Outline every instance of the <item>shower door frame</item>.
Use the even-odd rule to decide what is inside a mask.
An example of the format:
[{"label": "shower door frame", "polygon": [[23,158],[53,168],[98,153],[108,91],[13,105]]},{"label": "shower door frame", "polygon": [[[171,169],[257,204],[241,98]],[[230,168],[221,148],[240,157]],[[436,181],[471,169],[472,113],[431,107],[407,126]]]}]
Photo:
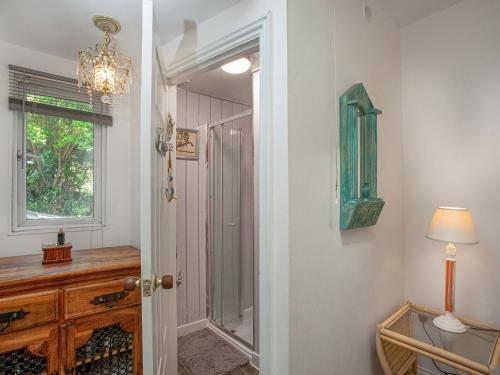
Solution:
[{"label": "shower door frame", "polygon": [[[255,240],[254,242],[255,228],[252,224],[252,291],[252,307],[254,311],[252,318],[252,344],[246,341],[236,334],[232,332],[224,326],[224,231],[224,158],[224,126],[231,122],[231,131],[234,130],[234,121],[253,115],[253,110],[247,110],[240,113],[207,125],[207,167],[208,171],[207,176],[208,195],[207,204],[207,242],[208,246],[207,279],[208,287],[207,310],[208,320],[216,327],[243,345],[253,351],[255,347],[256,334],[255,333],[255,293],[254,289],[255,285],[255,274],[254,270],[255,264]],[[215,291],[216,284],[215,279],[215,264],[214,233],[215,229],[214,222],[214,216],[217,211],[214,204],[215,198],[215,194],[211,180],[213,170],[214,154],[214,138],[213,134],[217,127],[221,127],[221,153],[220,157],[221,163],[220,180],[221,190],[220,205],[222,233],[221,246],[222,251],[221,262],[221,320],[219,324],[214,317],[215,311],[214,307]],[[240,269],[240,273],[238,311],[243,314],[242,299],[243,292],[242,287],[242,257],[241,252],[243,247],[242,240],[241,213],[242,203],[242,174],[243,152],[243,133],[242,129],[238,129],[240,133],[239,158],[240,167],[239,172],[239,207],[239,216],[238,227],[239,231]],[[255,195],[252,189],[251,221],[254,223],[254,205],[253,200]],[[251,137],[252,149],[252,154],[254,153],[253,124]]]}]

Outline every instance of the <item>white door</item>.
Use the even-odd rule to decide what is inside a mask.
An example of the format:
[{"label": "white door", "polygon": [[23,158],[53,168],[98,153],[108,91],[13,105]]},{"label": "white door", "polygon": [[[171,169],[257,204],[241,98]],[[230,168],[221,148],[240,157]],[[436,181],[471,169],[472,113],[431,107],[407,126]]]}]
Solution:
[{"label": "white door", "polygon": [[157,34],[154,13],[153,0],[142,0],[142,41],[141,86],[140,161],[140,222],[142,278],[141,285],[143,294],[142,305],[143,367],[144,375],[168,374],[166,375],[177,375],[177,339],[175,279],[171,276],[176,275],[176,213],[175,200],[167,201],[166,190],[168,183],[168,161],[171,160],[171,165],[175,170],[175,131],[169,142],[173,150],[163,155],[155,149],[155,140],[159,130],[165,130],[168,120],[168,108],[175,108],[175,95],[168,95],[168,88],[165,83],[161,59],[157,49]]}]

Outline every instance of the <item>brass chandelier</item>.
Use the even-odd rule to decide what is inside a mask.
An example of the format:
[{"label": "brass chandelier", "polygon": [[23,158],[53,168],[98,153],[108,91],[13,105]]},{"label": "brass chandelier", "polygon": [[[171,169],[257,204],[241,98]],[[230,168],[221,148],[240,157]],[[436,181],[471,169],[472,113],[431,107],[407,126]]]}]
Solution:
[{"label": "brass chandelier", "polygon": [[86,87],[91,98],[93,92],[101,93],[101,101],[106,104],[112,104],[112,98],[121,96],[126,93],[129,93],[132,82],[132,63],[130,58],[120,53],[116,41],[109,35],[117,33],[121,30],[120,22],[106,16],[96,16],[92,18],[95,26],[104,32],[104,43],[96,43],[95,47],[90,47],[79,50],[79,61],[77,70],[78,86],[82,86]]}]

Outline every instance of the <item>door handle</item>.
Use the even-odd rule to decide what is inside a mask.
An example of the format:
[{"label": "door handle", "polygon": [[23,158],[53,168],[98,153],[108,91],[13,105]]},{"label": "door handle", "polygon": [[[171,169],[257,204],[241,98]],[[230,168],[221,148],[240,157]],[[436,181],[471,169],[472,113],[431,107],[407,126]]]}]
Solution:
[{"label": "door handle", "polygon": [[[145,285],[151,285],[153,291],[160,287],[164,289],[172,289],[174,285],[174,279],[172,275],[165,275],[160,278],[155,275],[154,274],[151,280],[144,280]],[[124,282],[124,287],[125,291],[131,292],[136,290],[135,289],[141,285],[141,280],[134,277],[128,277]]]},{"label": "door handle", "polygon": [[124,282],[124,290],[129,292],[133,292],[138,286],[139,288],[141,284],[141,280],[135,277],[128,277]]},{"label": "door handle", "polygon": [[161,286],[164,289],[172,289],[174,284],[174,279],[172,275],[164,275],[163,277],[159,278],[154,275],[153,276],[153,288],[154,290]]}]

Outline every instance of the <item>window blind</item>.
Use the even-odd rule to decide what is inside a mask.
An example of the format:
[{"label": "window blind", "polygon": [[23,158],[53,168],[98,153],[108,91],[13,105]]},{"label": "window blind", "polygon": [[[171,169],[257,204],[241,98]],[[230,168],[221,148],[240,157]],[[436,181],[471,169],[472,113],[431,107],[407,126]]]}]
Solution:
[{"label": "window blind", "polygon": [[93,93],[91,102],[87,89],[78,87],[77,80],[12,65],[9,65],[9,106],[10,110],[62,117],[75,120],[88,121],[104,125],[112,125],[112,109],[110,105],[102,102],[99,93]]}]

